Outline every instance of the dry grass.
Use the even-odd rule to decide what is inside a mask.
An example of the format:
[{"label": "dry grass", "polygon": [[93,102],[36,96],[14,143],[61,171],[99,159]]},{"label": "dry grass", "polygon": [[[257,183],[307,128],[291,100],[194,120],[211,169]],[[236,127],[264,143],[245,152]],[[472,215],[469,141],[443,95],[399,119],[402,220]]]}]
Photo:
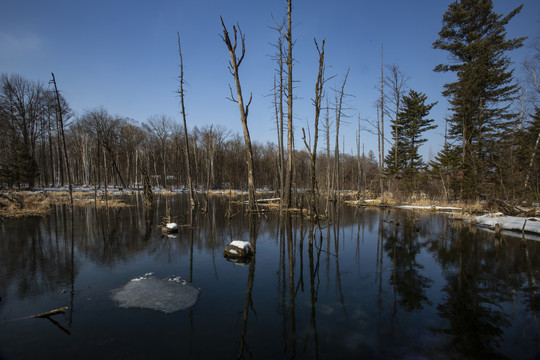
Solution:
[{"label": "dry grass", "polygon": [[392,196],[392,194],[386,194],[384,198],[379,197],[375,197],[371,199],[364,198],[363,200],[357,200],[345,201],[345,204],[353,206],[372,206],[376,207],[383,206],[400,206],[404,205],[428,207],[432,210],[437,210],[435,209],[431,209],[431,207],[452,207],[461,209],[461,211],[455,211],[456,215],[463,213],[471,214],[482,213],[488,211],[485,207],[485,205],[479,202],[468,203],[460,202],[455,202],[449,203],[425,198],[406,201],[401,201]]},{"label": "dry grass", "polygon": [[234,198],[243,196],[247,196],[248,194],[247,192],[238,190],[209,190],[205,193],[209,196],[221,196]]},{"label": "dry grass", "polygon": [[8,192],[10,193],[0,193],[0,217],[14,217],[37,216],[46,216],[52,207],[51,199],[42,194],[36,193]]},{"label": "dry grass", "polygon": [[[0,192],[0,217],[46,216],[51,210],[53,205],[70,204],[69,192],[65,191],[43,192],[19,191]],[[96,200],[94,192],[73,192],[74,202],[74,206],[93,206],[97,208],[113,208],[131,206],[118,199],[112,198],[108,194],[106,200],[104,195],[99,195]]]}]

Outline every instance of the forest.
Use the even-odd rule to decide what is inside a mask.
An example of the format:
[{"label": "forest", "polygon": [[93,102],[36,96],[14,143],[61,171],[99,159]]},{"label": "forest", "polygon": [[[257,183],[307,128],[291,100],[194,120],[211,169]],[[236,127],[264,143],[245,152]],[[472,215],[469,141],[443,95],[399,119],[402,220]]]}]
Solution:
[{"label": "forest", "polygon": [[[443,93],[449,104],[443,147],[431,161],[425,161],[418,150],[426,140],[423,133],[435,127],[429,112],[434,105],[420,89],[408,89],[406,77],[397,65],[381,63],[377,125],[373,123],[371,134],[361,136],[377,136],[379,149],[365,151],[361,145],[359,121],[355,154],[340,151],[339,135],[347,77],[333,93],[325,87],[328,80],[324,58],[324,40],[315,40],[319,67],[313,100],[314,116],[307,132],[293,121],[293,75],[294,65],[291,0],[282,23],[276,23],[275,66],[273,93],[275,109],[275,141],[251,142],[248,128],[249,100],[243,98],[238,70],[245,54],[244,36],[237,25],[229,29],[223,22],[224,56],[230,55],[229,69],[236,85],[231,87],[230,99],[239,105],[243,134],[233,133],[220,124],[198,127],[186,114],[184,103],[182,55],[179,34],[178,47],[181,72],[178,92],[183,120],[157,114],[141,121],[110,113],[98,104],[76,117],[52,74],[51,84],[27,78],[22,74],[2,74],[0,78],[0,143],[4,145],[0,157],[0,188],[5,189],[28,189],[66,186],[140,188],[147,174],[152,186],[167,189],[186,189],[191,184],[195,190],[226,189],[269,190],[278,192],[289,208],[295,200],[297,192],[337,194],[346,191],[354,191],[358,197],[375,197],[387,194],[401,200],[422,197],[437,201],[474,201],[494,199],[539,201],[540,188],[540,85],[537,78],[540,73],[540,40],[534,32],[519,38],[507,38],[505,27],[514,17],[518,18],[521,6],[506,15],[494,13],[491,1],[465,0],[451,3],[443,17],[438,39],[433,44],[433,51],[446,51],[449,63],[434,66],[434,72],[449,72],[455,74],[455,81],[445,84]],[[526,36],[530,36],[530,56],[523,64],[513,64],[510,50],[525,46]],[[294,137],[294,127],[303,131],[303,138]]]}]

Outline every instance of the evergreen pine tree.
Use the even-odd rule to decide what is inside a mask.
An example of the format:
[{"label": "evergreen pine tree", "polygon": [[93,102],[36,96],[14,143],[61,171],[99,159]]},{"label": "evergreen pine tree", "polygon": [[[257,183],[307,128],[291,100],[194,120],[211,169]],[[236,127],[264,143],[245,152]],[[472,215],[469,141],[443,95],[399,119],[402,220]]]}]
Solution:
[{"label": "evergreen pine tree", "polygon": [[433,161],[430,162],[430,172],[435,178],[440,180],[443,186],[445,202],[454,198],[460,193],[460,189],[462,185],[462,173],[460,173],[460,148],[453,146],[448,143],[445,143],[442,150],[438,154]]},{"label": "evergreen pine tree", "polygon": [[392,134],[398,133],[398,139],[394,139],[394,144],[398,145],[398,154],[397,169],[395,165],[394,148],[390,149],[385,161],[388,167],[387,173],[394,175],[399,179],[403,180],[401,186],[402,190],[411,191],[416,187],[415,183],[418,178],[419,171],[423,170],[425,166],[421,156],[418,151],[420,146],[428,140],[421,136],[426,131],[433,129],[437,126],[432,124],[434,120],[426,118],[433,107],[437,103],[426,104],[427,97],[425,94],[410,90],[409,94],[402,97],[401,108],[398,114],[397,121],[392,125],[393,129]]},{"label": "evergreen pine tree", "polygon": [[490,173],[496,171],[497,161],[503,153],[500,141],[505,131],[510,129],[517,117],[509,111],[510,102],[516,97],[517,87],[513,82],[513,72],[510,68],[510,60],[506,52],[521,47],[524,38],[506,39],[505,25],[522,9],[521,5],[504,17],[494,12],[492,0],[459,0],[451,3],[443,17],[443,25],[439,34],[440,38],[433,43],[434,48],[448,51],[453,61],[451,64],[440,64],[433,69],[437,72],[451,71],[457,73],[457,81],[445,85],[444,95],[449,99],[450,109],[453,113],[449,119],[449,136],[461,143],[461,167],[469,188],[464,189],[464,195],[470,198],[479,196],[486,187]]}]

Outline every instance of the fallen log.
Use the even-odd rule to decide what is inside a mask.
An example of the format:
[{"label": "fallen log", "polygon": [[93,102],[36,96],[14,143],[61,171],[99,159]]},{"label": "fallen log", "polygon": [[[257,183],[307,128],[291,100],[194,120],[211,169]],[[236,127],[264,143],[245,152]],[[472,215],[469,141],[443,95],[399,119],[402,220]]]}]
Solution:
[{"label": "fallen log", "polygon": [[30,316],[30,318],[46,318],[50,316],[58,314],[62,314],[66,312],[69,308],[67,307],[61,307],[63,308],[54,309],[47,312],[42,313]]}]

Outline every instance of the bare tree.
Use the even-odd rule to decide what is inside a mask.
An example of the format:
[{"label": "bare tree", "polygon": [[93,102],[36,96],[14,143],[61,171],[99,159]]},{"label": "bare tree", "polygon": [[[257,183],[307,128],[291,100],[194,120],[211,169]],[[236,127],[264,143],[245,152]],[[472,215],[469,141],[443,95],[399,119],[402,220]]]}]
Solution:
[{"label": "bare tree", "polygon": [[284,170],[285,172],[284,153],[283,131],[284,115],[283,107],[284,87],[284,58],[285,58],[283,46],[283,29],[285,26],[285,22],[279,23],[275,20],[276,25],[273,29],[277,31],[278,33],[277,43],[275,44],[276,52],[274,59],[277,63],[277,69],[276,69],[278,77],[274,76],[274,85],[273,90],[276,122],[276,126],[278,143],[278,161],[277,163],[278,169],[280,196],[283,198],[285,177]]},{"label": "bare tree", "polygon": [[[231,56],[231,60],[229,63],[229,69],[235,80],[237,95],[237,99],[235,99],[230,87],[231,96],[230,100],[231,100],[239,104],[240,116],[243,129],[246,153],[246,161],[248,172],[248,206],[250,210],[256,210],[255,191],[253,168],[253,155],[251,141],[247,123],[249,109],[252,99],[251,94],[247,105],[244,106],[244,103],[239,75],[238,71],[243,59],[245,55],[245,38],[240,29],[233,25],[234,44],[232,44],[226,27],[221,17],[220,17],[223,29],[223,34],[222,39],[225,43]],[[239,59],[237,56],[236,51],[238,43],[238,35],[240,36],[241,44],[241,51]]]},{"label": "bare tree", "polygon": [[189,140],[187,130],[187,126],[185,109],[184,96],[184,91],[183,87],[184,83],[183,64],[183,59],[181,49],[181,45],[179,33],[177,31],[178,42],[178,46],[180,62],[180,67],[179,88],[178,92],[180,96],[181,102],[181,112],[183,120],[184,135],[185,143],[184,147],[186,167],[189,194],[191,206],[193,209],[196,205],[195,198],[194,198],[192,181],[190,161],[190,157]]},{"label": "bare tree", "polygon": [[384,110],[389,117],[393,125],[394,149],[393,147],[394,168],[398,168],[398,142],[399,136],[398,131],[399,127],[397,126],[398,122],[398,115],[400,108],[400,101],[407,88],[408,77],[404,75],[396,64],[386,66],[389,73],[384,77],[384,84],[389,88],[389,92],[384,96],[387,101]]},{"label": "bare tree", "polygon": [[344,91],[347,79],[349,74],[350,68],[347,71],[343,81],[339,90],[335,89],[336,105],[335,109],[336,113],[336,138],[335,143],[334,166],[334,173],[335,185],[334,190],[339,191],[341,188],[340,175],[339,146],[339,133],[341,121],[341,116],[345,117],[343,106],[344,98],[346,95]]},{"label": "bare tree", "polygon": [[58,118],[60,126],[60,131],[62,139],[64,159],[65,164],[67,171],[68,185],[70,197],[70,204],[73,208],[73,197],[72,190],[71,175],[68,156],[66,142],[65,138],[63,117],[62,108],[59,94],[55,78],[54,73],[51,72],[52,77],[52,81],[54,85],[56,98],[57,102],[57,110]]},{"label": "bare tree", "polygon": [[287,139],[287,164],[285,186],[285,197],[283,202],[287,208],[290,208],[292,204],[292,191],[293,169],[293,146],[294,141],[293,136],[293,79],[292,75],[293,63],[293,55],[292,50],[293,46],[292,31],[292,0],[287,0],[288,5],[287,20],[287,31],[286,38],[288,46],[286,64],[287,62],[287,106],[288,110]]},{"label": "bare tree", "polygon": [[[316,84],[315,87],[315,97],[313,100],[313,104],[315,108],[314,127],[314,133],[313,146],[311,149],[307,141],[304,129],[302,127],[303,136],[303,140],[309,154],[311,167],[311,186],[310,209],[310,219],[315,222],[318,220],[318,214],[316,205],[317,197],[317,182],[316,177],[317,151],[318,137],[319,119],[323,94],[323,89],[325,81],[324,74],[325,67],[324,64],[324,51],[325,39],[323,39],[320,50],[315,38],[314,41],[319,57],[319,66]],[[312,242],[312,236],[308,241]]]},{"label": "bare tree", "polygon": [[381,160],[380,164],[381,176],[380,183],[381,191],[381,195],[384,202],[384,184],[382,178],[382,172],[384,169],[384,138],[385,140],[384,133],[384,73],[383,50],[383,46],[381,43],[381,86],[380,93],[381,91],[380,104],[380,126],[379,130],[381,140],[380,141],[380,154]]},{"label": "bare tree", "polygon": [[168,144],[170,140],[173,120],[169,116],[161,114],[163,115],[153,115],[148,118],[146,123],[142,125],[146,130],[156,138],[158,143],[161,160],[162,172],[162,185],[165,189],[167,186],[167,179],[168,175],[167,166],[167,162]]}]

